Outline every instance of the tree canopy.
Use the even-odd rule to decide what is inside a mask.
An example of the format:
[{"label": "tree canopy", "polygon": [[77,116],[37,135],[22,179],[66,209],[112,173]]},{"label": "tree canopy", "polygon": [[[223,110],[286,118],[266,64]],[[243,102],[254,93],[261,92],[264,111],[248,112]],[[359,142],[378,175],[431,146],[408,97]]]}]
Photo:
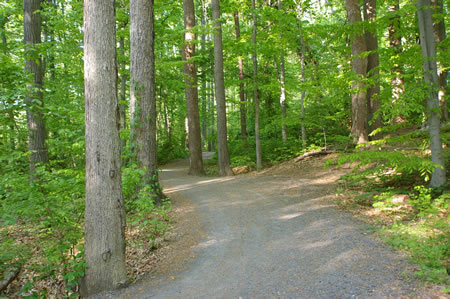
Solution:
[{"label": "tree canopy", "polygon": [[[155,209],[154,202],[147,206],[141,200],[149,196],[158,204],[165,196],[161,193],[156,165],[189,156],[189,150],[219,151],[219,164],[227,154],[228,166],[220,165],[219,174],[230,175],[233,167],[243,165],[255,168],[292,158],[314,149],[331,149],[342,152],[355,152],[347,159],[369,163],[380,163],[400,173],[418,173],[420,184],[443,188],[447,183],[449,163],[448,142],[449,132],[447,99],[450,47],[445,28],[449,21],[448,3],[444,1],[376,0],[277,0],[252,1],[232,0],[220,1],[220,15],[213,14],[210,0],[193,0],[195,22],[184,22],[183,1],[154,0],[154,42],[154,89],[149,94],[154,110],[146,114],[139,95],[148,82],[137,82],[136,68],[147,65],[135,59],[148,52],[136,53],[142,39],[139,25],[130,36],[130,20],[133,0],[111,1],[115,7],[116,60],[116,83],[110,86],[118,96],[122,192],[127,213],[138,222],[142,220],[138,210]],[[83,246],[86,167],[85,112],[93,108],[85,106],[84,45],[83,0],[33,0],[35,10],[30,10],[29,0],[0,1],[0,107],[0,221],[1,225],[0,268],[28,262],[43,278],[56,277],[64,281],[66,295],[84,272]],[[31,245],[40,243],[45,262],[35,262],[32,250],[18,240],[24,236],[17,232],[17,224],[32,236]],[[154,154],[150,163],[143,163],[136,148],[143,149],[146,139],[136,139],[150,130],[154,132],[157,142],[147,148]],[[415,128],[411,136],[420,139],[420,146],[408,152],[410,138],[396,138],[395,132],[403,128]],[[223,87],[216,72],[219,67],[217,55],[219,26],[223,60]],[[193,173],[204,173],[199,151]],[[199,103],[187,108],[186,99],[193,92]],[[31,276],[20,292],[31,293],[33,282]],[[396,152],[381,153],[380,148],[388,143]],[[212,164],[204,168],[207,174],[217,171]],[[156,128],[144,124],[151,118]],[[195,45],[195,51],[184,53]],[[115,71],[106,67],[104,73]],[[194,134],[188,130],[201,130]]]}]

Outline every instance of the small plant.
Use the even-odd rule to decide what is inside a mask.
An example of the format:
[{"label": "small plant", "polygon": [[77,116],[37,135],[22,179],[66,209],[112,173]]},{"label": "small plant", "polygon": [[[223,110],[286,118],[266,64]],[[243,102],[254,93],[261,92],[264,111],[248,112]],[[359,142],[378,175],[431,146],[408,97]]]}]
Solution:
[{"label": "small plant", "polygon": [[448,244],[450,244],[450,227],[449,222],[435,217],[431,222],[428,218],[427,222],[422,219],[414,223],[397,223],[389,227],[385,227],[380,231],[389,245],[395,248],[406,250],[409,254],[414,262],[421,268],[416,272],[416,276],[423,280],[443,284],[449,284],[449,278],[447,272],[447,261],[450,257],[450,252]]},{"label": "small plant", "polygon": [[411,194],[411,196],[412,200],[410,201],[414,209],[418,211],[419,216],[423,216],[427,214],[431,213],[434,211],[433,206],[432,194],[431,193],[432,190],[421,185],[419,186],[413,187],[415,192]]}]

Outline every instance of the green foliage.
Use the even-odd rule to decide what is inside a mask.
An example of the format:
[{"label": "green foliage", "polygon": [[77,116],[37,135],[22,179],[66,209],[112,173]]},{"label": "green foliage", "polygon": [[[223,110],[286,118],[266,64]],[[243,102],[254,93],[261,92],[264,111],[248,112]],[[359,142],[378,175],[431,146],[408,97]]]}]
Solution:
[{"label": "green foliage", "polygon": [[[83,4],[81,0],[42,1],[42,43],[34,49],[23,46],[23,3],[19,1],[4,1],[0,3],[0,110],[0,191],[0,269],[14,263],[25,264],[38,274],[23,287],[22,295],[31,294],[35,281],[51,277],[62,279],[69,288],[83,275],[83,228],[85,155],[84,150],[83,47]],[[262,156],[266,164],[279,162],[325,146],[342,151],[354,150],[350,133],[351,121],[351,98],[348,89],[355,74],[351,73],[349,35],[369,28],[379,35],[379,72],[381,115],[385,126],[372,134],[380,133],[394,135],[405,124],[391,125],[398,116],[409,121],[406,125],[425,123],[423,75],[414,4],[404,1],[398,11],[392,11],[384,1],[377,8],[377,21],[369,23],[363,21],[355,26],[347,25],[344,1],[337,1],[323,6],[314,1],[300,1],[303,19],[298,20],[295,1],[284,1],[281,11],[273,5],[257,5],[258,27],[257,46],[259,73],[257,80],[260,99]],[[255,147],[252,64],[251,21],[253,12],[246,2],[232,0],[222,2],[223,40],[229,147],[232,166],[248,165],[253,169],[255,162]],[[181,1],[155,1],[155,50],[158,141],[158,164],[187,157],[185,90],[181,52],[183,41],[183,10]],[[412,192],[411,186],[425,184],[435,165],[419,151],[429,147],[425,130],[413,132],[370,142],[371,149],[341,157],[338,163],[359,163],[356,171],[344,178],[347,183],[356,185],[364,182],[382,187],[407,183],[412,205],[421,216],[435,213],[448,204],[448,195],[436,195],[434,190],[418,187]],[[128,119],[121,131],[122,147],[122,188],[130,225],[144,232],[152,242],[168,229],[167,206],[155,207],[151,195],[151,187],[144,184],[145,171],[136,166],[131,125]],[[23,63],[26,56],[40,57],[45,67],[43,93],[45,118],[50,162],[38,168],[39,179],[30,184],[27,145],[28,131],[24,100],[27,90]],[[216,121],[214,97],[211,13],[207,5],[206,24],[195,27],[198,39],[196,54],[201,122],[206,126],[205,149],[216,143]],[[129,1],[116,2],[118,42],[123,38],[124,48],[118,51],[119,78],[125,80],[125,93],[121,95],[121,105],[129,115],[129,16]],[[379,208],[391,208],[389,199],[397,190],[372,190],[356,199],[369,205],[376,201]],[[394,17],[401,18],[402,51],[391,48],[386,30]],[[245,146],[241,141],[239,83],[244,83],[248,136]],[[287,116],[283,119],[280,104],[280,57],[284,57]],[[437,46],[440,66],[449,58],[449,38]],[[305,42],[304,81],[300,75],[300,34]],[[394,98],[392,82],[400,73],[402,82],[402,93]],[[217,173],[217,155],[204,163],[209,174]],[[235,35],[233,12],[239,10],[241,35],[238,40]],[[243,58],[245,78],[240,82],[237,64],[238,55]],[[281,142],[281,124],[287,127],[288,139],[286,143]],[[306,130],[306,145],[304,150],[301,140],[302,124]],[[449,13],[434,15],[448,24]],[[197,25],[203,12],[200,5],[196,5]],[[302,91],[304,95],[304,120],[301,114]],[[391,147],[392,151],[383,152],[372,149]],[[448,130],[443,133],[444,144],[450,134]],[[38,296],[53,296],[43,290]],[[22,237],[29,241],[26,245],[20,241]],[[410,145],[414,150],[402,151]],[[39,252],[32,250],[39,244]],[[365,83],[374,84],[375,78]]]},{"label": "green foliage", "polygon": [[233,156],[230,161],[231,165],[231,167],[244,166],[246,165],[252,168],[254,168],[256,167],[256,163],[248,156]]},{"label": "green foliage", "polygon": [[158,149],[158,162],[161,166],[162,165],[170,161],[181,159],[188,157],[188,152],[186,148],[187,147],[181,146],[179,145],[169,141],[164,142],[166,143],[159,144]]},{"label": "green foliage", "polygon": [[414,191],[411,195],[411,198],[410,202],[415,210],[418,211],[418,216],[426,216],[432,214],[437,214],[440,212],[440,208],[446,210],[450,203],[450,193],[445,193],[437,197],[433,196],[436,190],[422,186],[415,186]]},{"label": "green foliage", "polygon": [[[423,158],[416,155],[398,151],[393,152],[364,151],[355,153],[343,155],[338,160],[338,166],[348,162],[353,163],[358,163],[351,174],[347,175],[342,178],[351,185],[356,184],[360,184],[362,180],[372,184],[381,184],[394,183],[403,180],[411,180],[415,175],[419,175],[427,182],[435,166],[433,162],[427,158]],[[331,161],[327,163],[328,167],[332,163]]]},{"label": "green foliage", "polygon": [[[48,170],[40,166],[37,171],[39,180],[29,184],[29,177],[17,171],[9,172],[8,176],[2,176],[0,182],[0,192],[4,199],[0,202],[1,226],[1,243],[2,251],[0,267],[0,273],[13,264],[20,264],[36,274],[33,279],[57,279],[62,276],[67,287],[82,277],[85,264],[83,260],[83,245],[81,241],[83,237],[82,223],[84,218],[84,171],[68,169],[52,169]],[[34,281],[29,280],[29,285],[33,285]],[[21,189],[16,188],[21,185]]]},{"label": "green foliage", "polygon": [[129,210],[127,218],[129,229],[137,229],[147,237],[147,241],[151,242],[153,248],[156,248],[157,244],[155,241],[157,237],[163,236],[167,232],[170,230],[170,225],[168,213],[171,209],[171,205],[169,201],[165,201],[161,206],[157,207],[152,196],[154,193],[151,186],[148,185],[141,189],[136,199],[132,200],[133,201],[128,200],[126,205]]},{"label": "green foliage", "polygon": [[420,270],[415,274],[421,279],[441,284],[449,284],[449,278],[447,272],[447,261],[450,257],[450,252],[449,248],[450,240],[450,227],[447,219],[436,218],[431,221],[420,221],[414,224],[407,224],[397,223],[389,227],[383,228],[381,232],[388,244],[395,248],[403,249],[408,251],[413,261],[420,266]]}]

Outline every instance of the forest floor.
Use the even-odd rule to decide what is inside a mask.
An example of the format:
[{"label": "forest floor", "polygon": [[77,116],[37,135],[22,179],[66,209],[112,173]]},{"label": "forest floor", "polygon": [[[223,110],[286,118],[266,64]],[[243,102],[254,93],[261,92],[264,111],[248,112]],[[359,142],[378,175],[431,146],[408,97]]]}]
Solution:
[{"label": "forest floor", "polygon": [[434,288],[426,288],[411,276],[415,265],[408,262],[406,257],[392,250],[375,236],[368,222],[359,221],[354,215],[368,218],[362,213],[354,210],[346,211],[336,204],[342,195],[337,194],[337,180],[344,174],[350,171],[349,167],[323,169],[323,163],[335,155],[309,158],[297,163],[289,161],[261,171],[232,177],[196,177],[187,175],[188,160],[177,161],[164,166],[161,175],[164,192],[173,200],[173,230],[157,253],[159,257],[145,277],[133,285],[116,293],[102,294],[102,298],[151,298],[181,297],[209,298],[213,297],[228,298],[445,298],[444,294]]}]

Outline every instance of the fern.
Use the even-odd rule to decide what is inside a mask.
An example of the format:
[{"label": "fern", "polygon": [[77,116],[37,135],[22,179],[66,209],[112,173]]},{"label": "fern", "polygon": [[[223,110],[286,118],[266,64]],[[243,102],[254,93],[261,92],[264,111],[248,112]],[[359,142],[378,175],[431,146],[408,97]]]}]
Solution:
[{"label": "fern", "polygon": [[436,165],[429,159],[397,151],[394,152],[364,151],[345,155],[340,157],[337,162],[337,167],[348,162],[357,164],[352,173],[341,178],[350,182],[359,183],[363,180],[373,183],[377,181],[385,182],[393,178],[399,179],[403,176],[410,176],[416,174],[420,175],[425,181],[428,181],[430,175],[433,171]]}]

